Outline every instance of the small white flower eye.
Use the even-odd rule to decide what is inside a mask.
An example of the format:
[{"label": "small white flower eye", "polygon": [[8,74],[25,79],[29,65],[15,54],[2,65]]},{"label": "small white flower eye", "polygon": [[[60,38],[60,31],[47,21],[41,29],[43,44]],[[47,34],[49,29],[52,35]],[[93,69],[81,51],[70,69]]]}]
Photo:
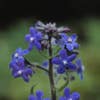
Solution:
[{"label": "small white flower eye", "polygon": [[20,76],[22,74],[22,70],[19,70],[18,73]]},{"label": "small white flower eye", "polygon": [[17,53],[15,53],[14,56],[17,57],[20,55]]},{"label": "small white flower eye", "polygon": [[64,65],[68,63],[67,62],[66,60],[63,60],[63,63]]},{"label": "small white flower eye", "polygon": [[69,37],[68,40],[68,42],[72,42],[72,38]]},{"label": "small white flower eye", "polygon": [[31,37],[30,40],[31,42],[34,41],[35,38]]}]

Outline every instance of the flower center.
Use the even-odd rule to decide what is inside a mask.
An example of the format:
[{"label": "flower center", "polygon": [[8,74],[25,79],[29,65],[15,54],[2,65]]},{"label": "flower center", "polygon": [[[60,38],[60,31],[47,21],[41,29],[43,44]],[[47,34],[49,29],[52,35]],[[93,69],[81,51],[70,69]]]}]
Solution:
[{"label": "flower center", "polygon": [[33,37],[31,37],[30,40],[32,42],[36,39]]},{"label": "flower center", "polygon": [[72,98],[70,98],[67,100],[72,100]]},{"label": "flower center", "polygon": [[22,70],[19,70],[18,73],[20,76],[22,74]]},{"label": "flower center", "polygon": [[67,61],[65,60],[63,60],[63,64],[66,65],[67,63]]},{"label": "flower center", "polygon": [[72,38],[69,37],[68,40],[68,42],[72,42]]},{"label": "flower center", "polygon": [[20,55],[17,53],[16,52],[14,56],[17,57]]}]

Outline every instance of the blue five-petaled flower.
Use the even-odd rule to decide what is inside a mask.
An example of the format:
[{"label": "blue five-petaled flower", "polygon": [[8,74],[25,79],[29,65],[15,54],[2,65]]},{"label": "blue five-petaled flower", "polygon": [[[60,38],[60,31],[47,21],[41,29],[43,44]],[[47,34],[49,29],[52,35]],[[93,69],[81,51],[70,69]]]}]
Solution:
[{"label": "blue five-petaled flower", "polygon": [[12,56],[12,61],[11,59],[10,65],[9,65],[12,72],[12,76],[13,74],[14,78],[21,77],[25,80],[24,81],[28,82],[29,81],[29,77],[32,76],[33,72],[31,68],[29,66],[28,68],[26,64],[25,63],[24,54],[25,56],[28,52],[28,50],[23,50],[20,48],[18,48],[14,53]]},{"label": "blue five-petaled flower", "polygon": [[54,57],[52,60],[52,63],[58,65],[57,72],[61,74],[63,74],[68,68],[68,70],[72,70],[72,71],[76,70],[76,68],[75,64],[72,63],[72,62],[76,57],[78,55],[74,54],[70,55],[71,56],[68,55],[66,50],[64,49],[62,50],[60,50],[59,55],[58,57]]},{"label": "blue five-petaled flower", "polygon": [[25,39],[29,44],[29,45],[28,49],[30,50],[34,49],[32,48],[35,47],[39,50],[41,50],[41,44],[42,36],[41,32],[37,31],[34,27],[30,27],[30,32],[29,33],[31,34],[27,34],[25,37]]},{"label": "blue five-petaled flower", "polygon": [[76,42],[77,38],[77,36],[78,35],[74,34],[70,36],[69,36],[64,33],[60,34],[61,38],[58,42],[61,46],[62,47],[64,48],[65,46],[69,51],[73,51],[73,50],[78,48],[79,46],[80,45]]},{"label": "blue five-petaled flower", "polygon": [[51,100],[48,98],[43,98],[44,95],[42,91],[38,90],[36,91],[36,95],[31,94],[28,98],[28,100]]},{"label": "blue five-petaled flower", "polygon": [[64,91],[64,96],[62,96],[58,99],[61,100],[79,100],[80,98],[80,94],[77,92],[72,92],[74,93],[70,94],[70,89],[69,88],[65,88]]}]

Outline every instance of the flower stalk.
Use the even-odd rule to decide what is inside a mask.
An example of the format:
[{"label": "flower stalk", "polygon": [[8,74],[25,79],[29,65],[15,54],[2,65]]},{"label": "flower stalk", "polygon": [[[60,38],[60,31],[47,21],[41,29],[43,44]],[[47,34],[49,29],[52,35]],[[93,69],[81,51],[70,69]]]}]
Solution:
[{"label": "flower stalk", "polygon": [[[49,61],[49,77],[51,90],[51,98],[52,100],[56,100],[56,90],[53,77],[53,69],[52,58],[50,58]],[[49,35],[49,56],[52,56],[52,48],[51,41],[51,37]]]},{"label": "flower stalk", "polygon": [[[28,98],[28,100],[69,100],[79,100],[80,96],[81,95],[77,92],[70,93],[70,89],[68,88],[67,87],[70,81],[70,80],[74,80],[73,72],[77,73],[82,81],[83,77],[84,67],[81,60],[77,55],[79,54],[78,49],[79,49],[79,45],[77,42],[77,35],[75,34],[70,35],[66,34],[70,29],[66,27],[58,27],[57,28],[56,23],[49,23],[45,24],[39,21],[39,22],[36,23],[34,27],[32,25],[29,29],[29,34],[27,34],[25,35],[25,39],[28,44],[28,45],[27,49],[24,49],[20,48],[16,49],[14,53],[12,54],[10,64],[9,62],[9,67],[11,70],[12,74],[14,78],[18,78],[21,77],[24,81],[28,83],[30,81],[30,77],[31,77],[36,73],[34,73],[36,68],[37,68],[47,73],[49,80],[50,84],[51,98],[44,98],[44,94],[43,91],[39,90],[37,90],[35,94],[33,90],[35,85],[33,86],[32,86],[30,95]],[[45,58],[41,65],[36,62],[32,63],[30,61],[26,60],[28,59],[24,56],[30,53],[34,48],[37,49],[37,50],[40,54],[42,56]],[[56,86],[58,82],[59,84],[60,77],[63,78],[64,81],[66,81],[62,86],[57,89]],[[63,90],[64,88],[64,95],[59,97],[57,97],[57,95],[56,91],[59,92]],[[41,53],[45,51],[45,49],[47,53],[48,51],[48,55],[43,54]],[[54,80],[58,77],[57,81]],[[69,76],[70,74],[71,76],[71,77]]]}]

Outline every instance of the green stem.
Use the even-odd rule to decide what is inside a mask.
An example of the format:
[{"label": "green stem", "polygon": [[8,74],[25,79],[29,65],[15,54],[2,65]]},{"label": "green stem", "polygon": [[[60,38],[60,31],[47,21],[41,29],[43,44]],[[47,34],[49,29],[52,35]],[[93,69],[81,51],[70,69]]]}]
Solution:
[{"label": "green stem", "polygon": [[59,92],[63,90],[69,83],[69,80],[66,80],[68,81],[64,83],[58,90]]},{"label": "green stem", "polygon": [[49,73],[49,71],[38,64],[33,64],[31,63],[25,58],[26,63],[30,65],[30,66],[34,68],[35,67],[44,71],[48,73]]},{"label": "green stem", "polygon": [[69,74],[67,72],[67,79],[65,83],[58,89],[59,92],[63,90],[69,83]]}]

